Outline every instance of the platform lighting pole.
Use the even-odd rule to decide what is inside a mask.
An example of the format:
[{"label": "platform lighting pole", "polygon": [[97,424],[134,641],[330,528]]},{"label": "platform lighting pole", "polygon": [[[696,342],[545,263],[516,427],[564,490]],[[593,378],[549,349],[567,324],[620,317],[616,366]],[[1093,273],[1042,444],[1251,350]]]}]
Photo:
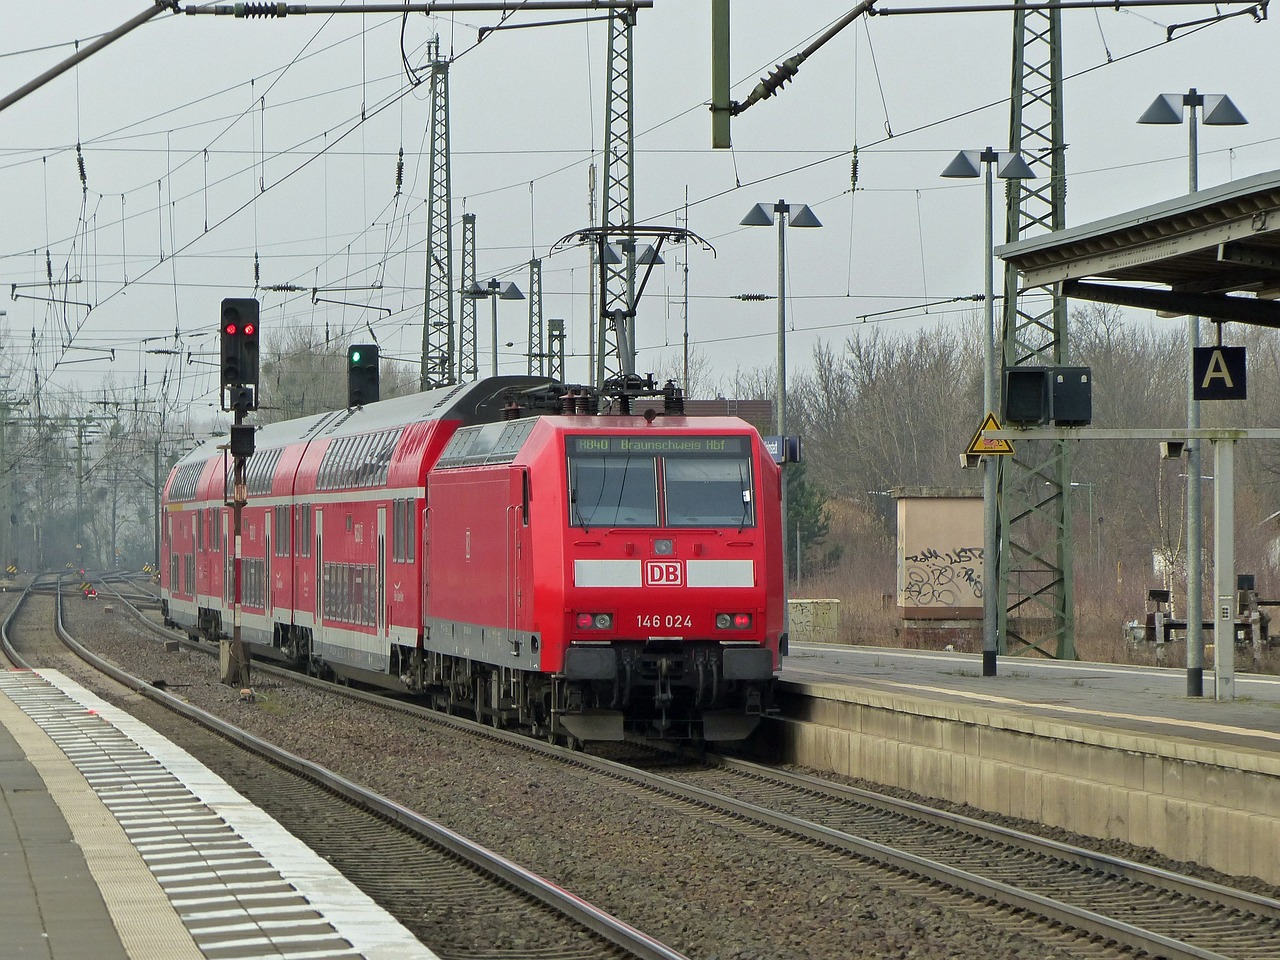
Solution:
[{"label": "platform lighting pole", "polygon": [[[1202,592],[1203,512],[1201,483],[1202,451],[1198,439],[1187,442],[1187,596],[1186,611],[1187,633],[1187,696],[1203,697],[1204,652]],[[1248,122],[1226,95],[1202,95],[1193,87],[1185,94],[1161,94],[1138,119],[1139,124],[1179,124],[1183,122],[1183,107],[1188,109],[1189,125],[1188,164],[1190,193],[1198,192],[1198,151],[1197,106],[1202,110],[1201,122],[1207,125],[1242,125]],[[1188,355],[1187,400],[1187,427],[1192,431],[1200,426],[1199,402],[1195,398],[1193,363],[1194,350],[1200,345],[1199,316],[1187,316]]]},{"label": "platform lighting pole", "polygon": [[476,300],[486,298],[491,299],[491,335],[493,352],[491,366],[491,374],[496,377],[498,373],[498,365],[499,347],[497,317],[497,300],[525,300],[524,295],[514,283],[501,283],[495,278],[490,278],[486,284],[473,284],[464,295]]},{"label": "platform lighting pole", "polygon": [[[993,169],[1000,178],[1008,180],[1035,178],[1033,172],[1017,152],[998,152],[989,147],[982,151],[964,151],[958,154],[940,175],[945,178],[968,178],[985,177],[985,248],[984,326],[983,402],[985,414],[994,414],[999,403],[994,294]],[[1001,575],[999,552],[999,533],[997,521],[998,465],[994,455],[983,458],[984,543],[983,548],[983,677],[997,676],[997,656],[999,648],[999,597],[998,580]]]},{"label": "platform lighting pole", "polygon": [[784,600],[786,595],[787,573],[787,490],[785,464],[787,444],[786,436],[786,229],[788,224],[798,228],[815,228],[823,226],[811,209],[803,204],[792,205],[780,199],[772,208],[763,204],[756,204],[739,223],[748,226],[772,226],[776,221],[778,242],[778,273],[777,372],[775,386],[775,428],[782,448],[783,466],[781,477],[781,516],[783,539]]}]

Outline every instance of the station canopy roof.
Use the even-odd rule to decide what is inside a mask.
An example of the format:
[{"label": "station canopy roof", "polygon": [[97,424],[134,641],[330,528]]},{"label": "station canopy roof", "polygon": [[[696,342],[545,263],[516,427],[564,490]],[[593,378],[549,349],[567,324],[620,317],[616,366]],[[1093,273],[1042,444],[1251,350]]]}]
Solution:
[{"label": "station canopy roof", "polygon": [[1156,310],[1169,315],[1193,314],[1217,320],[1242,322],[1280,328],[1280,210],[1280,170],[1236,181],[1076,227],[1001,246],[995,252],[1021,272],[1024,288],[1061,283],[1064,296]]}]

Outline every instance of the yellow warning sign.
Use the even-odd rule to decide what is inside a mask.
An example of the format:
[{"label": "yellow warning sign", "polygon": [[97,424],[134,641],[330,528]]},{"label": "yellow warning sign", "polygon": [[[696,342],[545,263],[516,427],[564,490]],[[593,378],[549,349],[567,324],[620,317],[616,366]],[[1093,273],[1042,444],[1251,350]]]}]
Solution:
[{"label": "yellow warning sign", "polygon": [[994,413],[988,412],[983,422],[974,435],[966,451],[966,455],[1012,455],[1014,450],[1011,442],[1007,440],[987,439],[982,436],[985,431],[1002,429]]}]

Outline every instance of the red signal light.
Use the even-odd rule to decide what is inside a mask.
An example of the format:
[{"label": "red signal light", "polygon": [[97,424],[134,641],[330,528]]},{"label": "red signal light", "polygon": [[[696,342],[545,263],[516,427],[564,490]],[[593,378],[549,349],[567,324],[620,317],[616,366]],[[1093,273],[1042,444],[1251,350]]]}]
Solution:
[{"label": "red signal light", "polygon": [[228,336],[232,336],[236,335],[238,328],[236,323],[232,322],[225,323],[225,332]]},{"label": "red signal light", "polygon": [[253,336],[256,330],[256,328],[254,324],[250,322],[245,325],[243,329],[243,333],[247,336]]}]

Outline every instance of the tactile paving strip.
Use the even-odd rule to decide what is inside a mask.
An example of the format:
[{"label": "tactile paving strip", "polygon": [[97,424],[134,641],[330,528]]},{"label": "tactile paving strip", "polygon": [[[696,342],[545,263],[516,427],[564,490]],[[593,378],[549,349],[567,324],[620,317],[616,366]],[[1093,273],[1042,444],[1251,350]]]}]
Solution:
[{"label": "tactile paving strip", "polygon": [[56,743],[122,827],[206,957],[215,960],[436,960],[412,935],[325,862],[193,758],[152,730],[55,671],[0,672],[0,689]]}]

